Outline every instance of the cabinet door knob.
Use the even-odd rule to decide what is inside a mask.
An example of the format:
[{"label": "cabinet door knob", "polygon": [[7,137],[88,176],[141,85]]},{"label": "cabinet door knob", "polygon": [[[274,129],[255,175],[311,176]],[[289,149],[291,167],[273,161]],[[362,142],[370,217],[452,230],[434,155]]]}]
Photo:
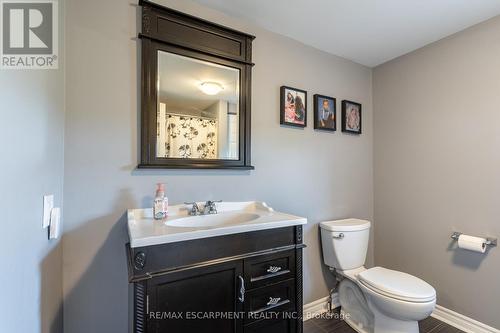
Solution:
[{"label": "cabinet door knob", "polygon": [[245,289],[245,285],[244,278],[242,276],[238,276],[238,277],[240,281],[240,287],[238,299],[241,303],[243,303],[245,299],[245,294],[246,290]]},{"label": "cabinet door knob", "polygon": [[267,270],[268,273],[276,273],[282,270],[282,268],[278,266],[270,266]]}]

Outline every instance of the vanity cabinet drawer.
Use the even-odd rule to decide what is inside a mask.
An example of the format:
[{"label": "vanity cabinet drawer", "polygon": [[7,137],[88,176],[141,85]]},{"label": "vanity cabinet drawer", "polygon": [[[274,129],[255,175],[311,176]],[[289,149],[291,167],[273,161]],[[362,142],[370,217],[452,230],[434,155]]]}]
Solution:
[{"label": "vanity cabinet drawer", "polygon": [[247,325],[244,328],[243,332],[246,333],[296,333],[296,321],[293,319],[288,319],[278,318],[276,319],[267,319]]},{"label": "vanity cabinet drawer", "polygon": [[295,274],[295,250],[280,252],[273,254],[260,256],[245,260],[244,267],[246,284],[248,289],[256,288],[288,279],[293,278]]},{"label": "vanity cabinet drawer", "polygon": [[247,315],[246,319],[246,323],[263,320],[276,319],[280,319],[285,318],[285,312],[295,310],[295,279],[290,279],[285,281],[248,291],[246,294],[246,298],[244,304],[244,310]]}]

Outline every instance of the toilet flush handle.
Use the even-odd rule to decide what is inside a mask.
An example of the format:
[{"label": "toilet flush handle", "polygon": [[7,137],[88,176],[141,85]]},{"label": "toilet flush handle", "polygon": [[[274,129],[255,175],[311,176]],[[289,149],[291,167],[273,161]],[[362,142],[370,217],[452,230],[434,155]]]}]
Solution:
[{"label": "toilet flush handle", "polygon": [[339,239],[343,239],[344,237],[344,233],[339,233],[338,235],[334,234],[333,233],[333,238]]}]

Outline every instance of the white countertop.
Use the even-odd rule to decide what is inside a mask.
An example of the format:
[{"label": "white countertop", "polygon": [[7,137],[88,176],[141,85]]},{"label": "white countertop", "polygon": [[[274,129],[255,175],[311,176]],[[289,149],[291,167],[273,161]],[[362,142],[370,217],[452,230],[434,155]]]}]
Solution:
[{"label": "white countertop", "polygon": [[[128,209],[128,230],[130,241],[130,246],[134,248],[188,240],[254,231],[300,225],[305,225],[308,219],[275,211],[264,203],[253,202],[227,202],[217,203],[218,214],[190,217],[188,213],[191,206],[183,205],[169,206],[169,216],[163,220],[154,220],[152,216],[152,209]],[[188,225],[192,221],[217,221],[218,218],[228,220],[222,224],[213,226],[201,226],[197,227],[179,226],[173,225]],[[241,222],[239,217],[252,216],[252,220]],[[199,207],[204,207],[202,202]]]}]

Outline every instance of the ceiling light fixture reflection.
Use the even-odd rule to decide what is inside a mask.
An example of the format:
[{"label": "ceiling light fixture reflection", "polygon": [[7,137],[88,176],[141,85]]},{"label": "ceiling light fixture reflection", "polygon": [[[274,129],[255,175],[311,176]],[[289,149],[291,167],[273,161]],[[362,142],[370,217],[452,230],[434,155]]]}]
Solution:
[{"label": "ceiling light fixture reflection", "polygon": [[219,93],[224,89],[222,85],[216,82],[202,82],[200,86],[201,91],[206,94],[209,95],[216,95]]}]

